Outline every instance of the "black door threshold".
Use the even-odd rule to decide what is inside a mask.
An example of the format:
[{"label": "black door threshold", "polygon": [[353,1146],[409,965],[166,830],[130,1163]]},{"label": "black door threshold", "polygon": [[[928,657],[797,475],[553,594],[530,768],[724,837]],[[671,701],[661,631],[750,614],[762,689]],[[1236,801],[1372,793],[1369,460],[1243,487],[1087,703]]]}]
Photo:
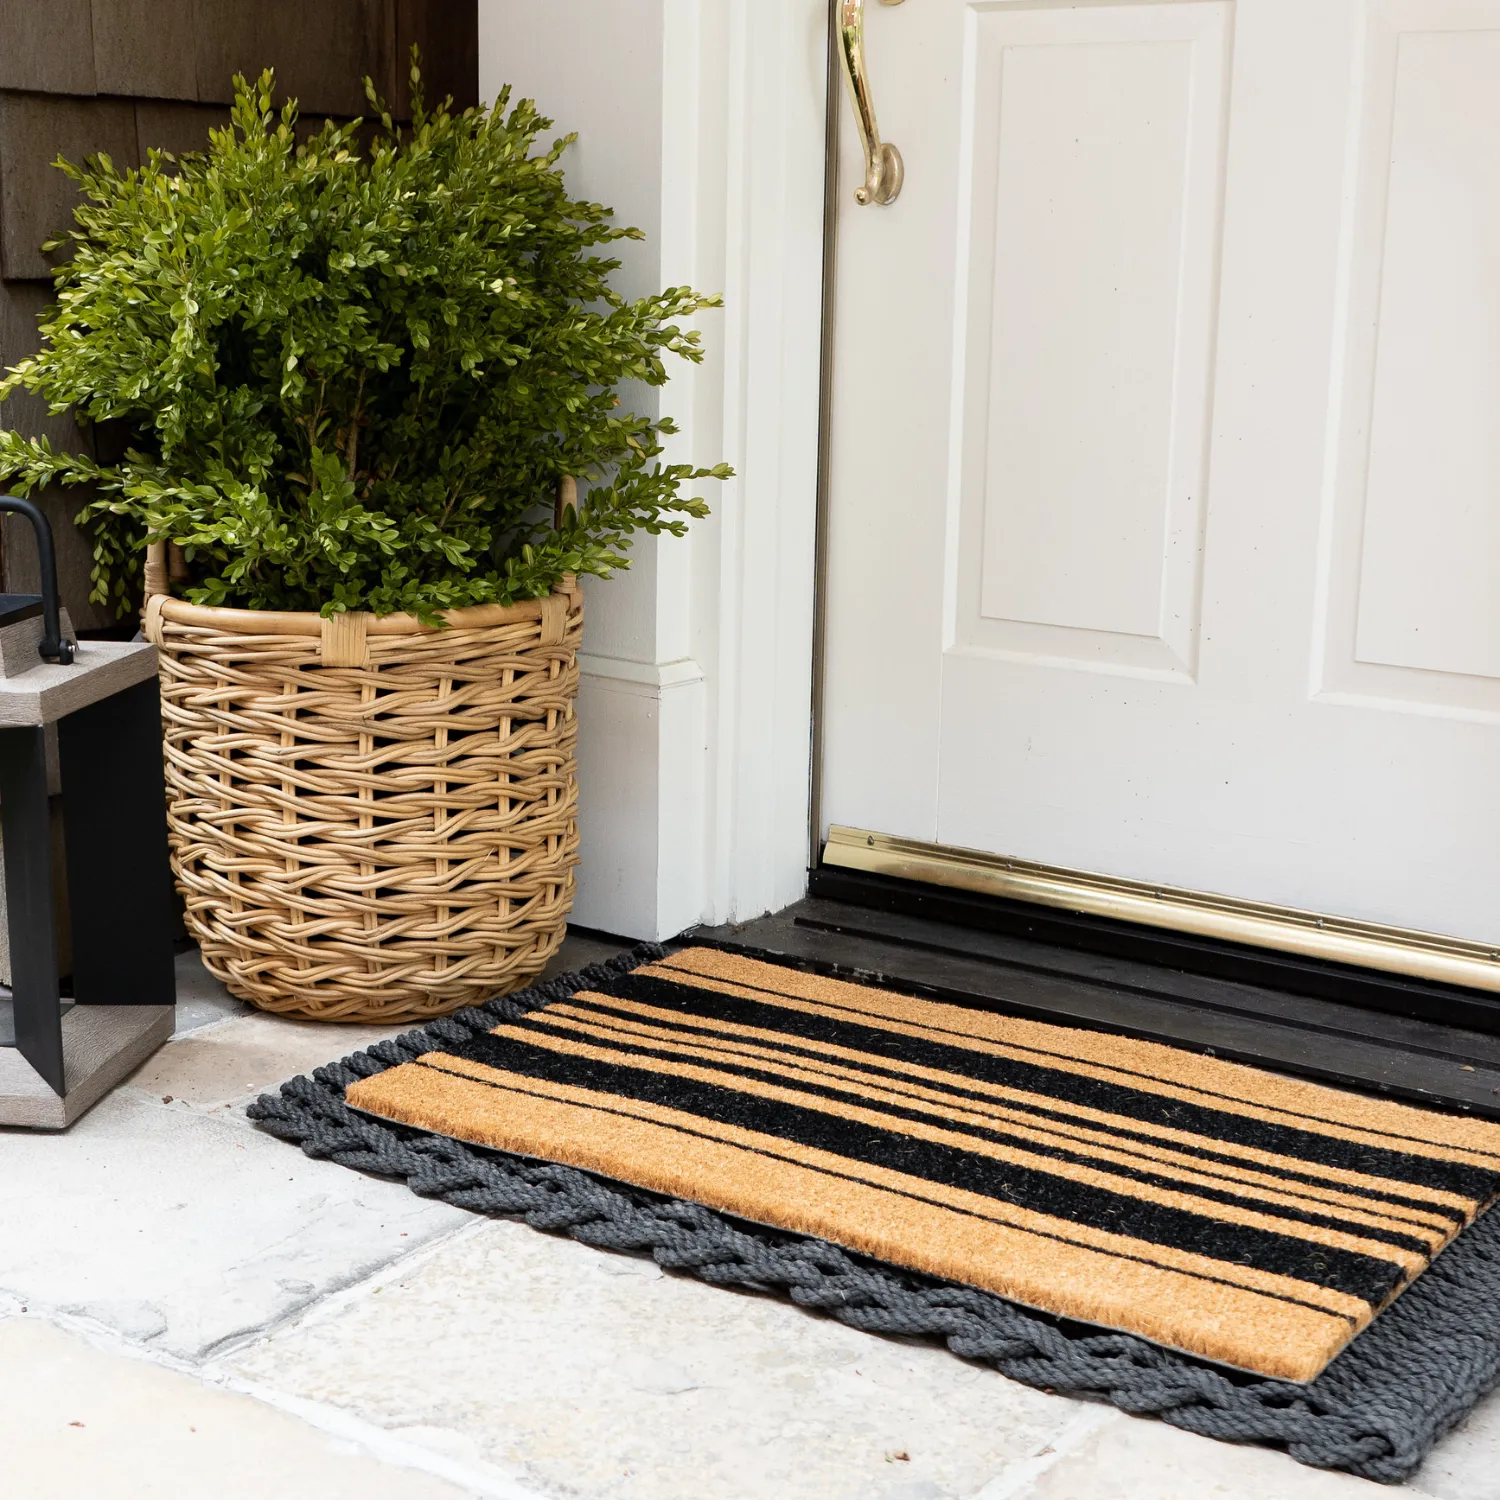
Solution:
[{"label": "black door threshold", "polygon": [[1500,1118],[1500,1035],[1434,1020],[1143,961],[1137,958],[1038,941],[1029,937],[813,896],[781,912],[743,925],[704,929],[700,934],[893,979],[919,992],[957,1004],[1172,1043],[1212,1055],[1437,1107],[1465,1110]]},{"label": "black door threshold", "polygon": [[1088,952],[1388,1013],[1500,1035],[1500,994],[1157,928],[895,878],[824,866],[810,872],[809,895],[837,902]]}]

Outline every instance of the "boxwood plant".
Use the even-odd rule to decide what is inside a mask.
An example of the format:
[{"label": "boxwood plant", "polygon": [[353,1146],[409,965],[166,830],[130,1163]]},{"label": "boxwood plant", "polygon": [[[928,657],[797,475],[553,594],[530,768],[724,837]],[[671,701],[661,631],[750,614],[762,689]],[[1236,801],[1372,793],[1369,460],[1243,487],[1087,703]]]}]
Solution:
[{"label": "boxwood plant", "polygon": [[[631,533],[681,533],[707,506],[683,487],[731,471],[660,462],[670,422],[629,414],[615,394],[623,382],[665,383],[664,355],[701,360],[697,334],[678,325],[715,301],[682,287],[630,302],[611,289],[608,244],[642,234],[613,223],[609,209],[569,197],[558,162],[571,137],[537,148],[551,122],[505,93],[492,109],[425,111],[415,56],[413,122],[398,127],[366,81],[377,124],[325,125],[299,144],[296,102],[273,103],[274,74],[237,82],[231,126],[210,133],[206,151],[177,157],[155,150],[141,169],[121,171],[105,156],[60,166],[83,190],[67,261],[56,274],[57,303],[43,322],[44,347],[0,379],[0,400],[23,388],[101,428],[94,455],[58,452],[45,440],[0,432],[0,476],[22,491],[50,482],[89,487],[79,520],[94,540],[94,599],[126,614],[138,606],[145,545],[164,538],[183,547],[191,576],[181,590],[193,602],[258,609],[435,613],[444,608],[545,596],[564,573],[605,575],[624,564]],[[579,476],[581,506],[556,525],[552,501],[561,475]]]}]

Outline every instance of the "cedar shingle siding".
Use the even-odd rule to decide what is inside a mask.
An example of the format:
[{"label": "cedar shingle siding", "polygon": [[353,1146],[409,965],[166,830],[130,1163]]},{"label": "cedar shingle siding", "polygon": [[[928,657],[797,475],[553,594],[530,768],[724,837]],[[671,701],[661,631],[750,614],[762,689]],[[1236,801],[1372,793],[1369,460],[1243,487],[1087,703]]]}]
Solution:
[{"label": "cedar shingle siding", "polygon": [[[50,271],[40,244],[71,226],[72,184],[50,165],[60,155],[74,160],[103,150],[119,164],[137,164],[152,146],[180,152],[205,144],[208,128],[226,123],[232,74],[276,67],[279,91],[297,96],[305,113],[345,118],[366,112],[361,79],[369,73],[400,118],[408,115],[407,58],[413,42],[421,48],[430,96],[452,95],[460,108],[477,102],[477,0],[46,0],[0,0],[0,366],[11,366],[37,347],[36,316],[50,301]],[[77,627],[103,627],[116,623],[87,601],[91,560],[87,544],[70,524],[82,496],[73,491],[39,496],[56,528],[63,598]],[[50,416],[36,400],[22,396],[0,406],[0,423],[80,449],[93,445],[68,417]],[[0,570],[6,590],[35,590],[35,559],[27,529],[8,519],[0,536]]]}]

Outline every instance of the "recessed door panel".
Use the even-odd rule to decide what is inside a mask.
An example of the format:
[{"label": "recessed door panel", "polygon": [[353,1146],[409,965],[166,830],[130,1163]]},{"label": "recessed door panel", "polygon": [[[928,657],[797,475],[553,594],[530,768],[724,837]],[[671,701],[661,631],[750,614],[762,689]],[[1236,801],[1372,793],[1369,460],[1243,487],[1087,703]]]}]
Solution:
[{"label": "recessed door panel", "polygon": [[1191,677],[1196,657],[1222,149],[1227,5],[1189,4],[1026,11],[982,9],[972,17],[964,149],[970,158],[966,301],[959,309],[964,421],[956,465],[962,477],[956,646],[1020,658],[1043,656],[1085,668]]},{"label": "recessed door panel", "polygon": [[1347,247],[1349,313],[1339,475],[1326,558],[1329,615],[1318,686],[1324,695],[1443,715],[1491,719],[1500,714],[1500,600],[1490,564],[1500,551],[1500,332],[1500,175],[1500,6],[1399,0],[1372,10],[1360,130],[1356,210]]}]

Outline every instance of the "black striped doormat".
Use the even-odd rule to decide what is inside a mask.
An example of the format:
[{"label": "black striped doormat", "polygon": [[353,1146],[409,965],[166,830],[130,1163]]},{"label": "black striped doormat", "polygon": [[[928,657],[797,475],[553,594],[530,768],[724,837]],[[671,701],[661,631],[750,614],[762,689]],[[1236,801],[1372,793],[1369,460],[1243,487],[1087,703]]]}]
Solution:
[{"label": "black striped doormat", "polygon": [[798,1233],[813,1234],[897,1265],[977,1286],[1050,1313],[1130,1331],[1154,1341],[1264,1375],[1309,1381],[1500,1192],[1500,1126],[1371,1099],[1149,1042],[979,1012],[695,946],[354,1086],[347,1101],[359,1110],[470,1142],[561,1162]]},{"label": "black striped doormat", "polygon": [[[1500,1192],[1500,1124],[1375,1099],[1146,1041],[969,1009],[821,967],[697,944],[669,953],[658,948],[461,1014],[291,1083],[250,1110],[269,1130],[352,1166],[406,1176],[414,1188],[481,1211],[511,1213],[607,1247],[643,1250],[714,1280],[778,1286],[861,1327],[934,1334],[1033,1383],[1092,1392],[1211,1435],[1284,1441],[1297,1458],[1398,1479],[1500,1374],[1500,1237],[1480,1215]],[[1265,1378],[1214,1372],[1205,1359]]]}]

